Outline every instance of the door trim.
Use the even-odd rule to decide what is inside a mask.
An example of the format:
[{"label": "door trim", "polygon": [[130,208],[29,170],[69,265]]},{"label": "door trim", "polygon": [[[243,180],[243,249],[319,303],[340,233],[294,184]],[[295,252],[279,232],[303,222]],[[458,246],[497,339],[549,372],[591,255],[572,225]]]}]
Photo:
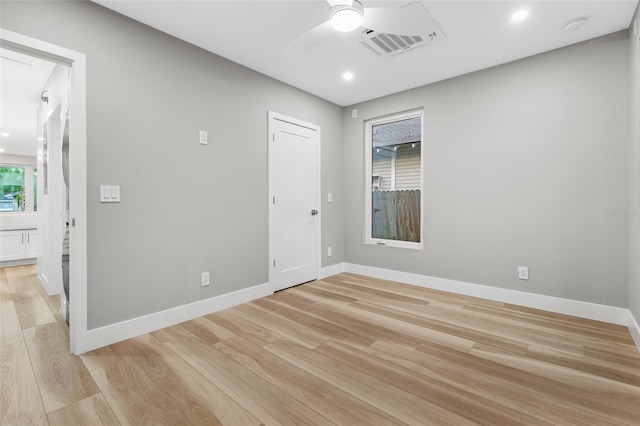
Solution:
[{"label": "door trim", "polygon": [[320,270],[322,266],[322,216],[321,169],[321,129],[319,125],[313,124],[272,111],[268,111],[267,153],[268,161],[268,196],[267,198],[268,208],[268,272],[269,284],[272,288],[272,292],[275,291],[275,280],[273,263],[275,256],[275,229],[273,197],[274,195],[272,157],[270,148],[270,144],[274,130],[273,122],[278,121],[289,123],[317,131],[318,140],[317,147],[317,205],[319,219],[316,231],[317,246],[316,249],[316,264],[315,279],[318,279]]},{"label": "door trim", "polygon": [[71,308],[70,313],[70,353],[81,354],[87,350],[88,335],[87,324],[87,195],[86,172],[86,59],[84,54],[0,28],[0,47],[66,65],[71,68],[70,77],[69,112],[70,118],[70,138],[73,142],[70,148],[70,213],[75,225],[70,235],[70,254],[73,260],[70,265],[70,279],[73,284],[70,289]]}]

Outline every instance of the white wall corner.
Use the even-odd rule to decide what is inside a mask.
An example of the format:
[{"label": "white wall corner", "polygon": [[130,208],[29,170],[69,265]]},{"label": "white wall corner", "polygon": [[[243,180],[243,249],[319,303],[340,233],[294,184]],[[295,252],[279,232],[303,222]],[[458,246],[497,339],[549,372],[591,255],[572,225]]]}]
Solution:
[{"label": "white wall corner", "polygon": [[343,261],[343,263],[340,263],[321,268],[318,275],[318,279],[323,279],[328,277],[334,275],[344,272],[345,272],[346,265]]},{"label": "white wall corner", "polygon": [[77,355],[150,332],[154,331],[225,309],[263,297],[273,294],[272,285],[266,283],[229,293],[147,315],[87,331],[87,336],[83,341],[81,347],[76,348]]},{"label": "white wall corner", "polygon": [[43,273],[37,275],[40,281],[42,287],[49,296],[60,294],[59,290],[57,293],[53,287],[52,286],[47,277],[47,276]]},{"label": "white wall corner", "polygon": [[444,291],[537,309],[625,326],[629,324],[629,310],[627,309],[531,293],[488,286],[416,274],[374,267],[347,263],[344,271],[426,288]]},{"label": "white wall corner", "polygon": [[640,352],[640,326],[630,310],[628,312],[628,327],[631,335],[639,352]]}]

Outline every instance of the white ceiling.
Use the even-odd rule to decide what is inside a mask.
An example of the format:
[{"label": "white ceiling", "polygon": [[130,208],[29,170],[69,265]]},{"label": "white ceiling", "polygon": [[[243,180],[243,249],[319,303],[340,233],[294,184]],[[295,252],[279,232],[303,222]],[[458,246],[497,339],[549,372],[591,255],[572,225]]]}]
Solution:
[{"label": "white ceiling", "polygon": [[3,134],[8,132],[8,136],[0,136],[0,148],[5,149],[0,155],[5,154],[31,156],[36,156],[37,138],[37,111],[41,101],[40,94],[55,66],[54,63],[38,59],[5,49],[0,49],[0,130]]},{"label": "white ceiling", "polygon": [[[628,28],[638,0],[570,1],[482,1],[427,1],[419,2],[440,24],[446,38],[435,43],[389,58],[376,57],[359,44],[360,33],[338,34],[312,49],[292,57],[281,55],[284,48],[297,37],[328,18],[329,4],[323,0],[254,1],[180,0],[96,0],[99,4],[236,62],[342,106],[350,105],[522,58]],[[11,134],[0,139],[0,148],[6,149],[4,154],[35,155],[37,142],[36,113],[40,100],[40,94],[55,64],[5,50],[0,53],[0,131]],[[365,7],[402,7],[414,1],[364,1]],[[566,23],[577,18],[589,18],[586,26],[574,32],[564,30]],[[529,11],[529,18],[517,25],[509,20],[513,12],[523,8]],[[354,79],[348,82],[342,80],[341,75],[348,70],[354,73]]]},{"label": "white ceiling", "polygon": [[[491,1],[419,1],[429,13],[440,22],[441,29],[446,35],[445,39],[390,58],[376,57],[359,44],[360,32],[340,33],[314,48],[293,57],[284,56],[282,52],[288,44],[301,34],[328,19],[329,5],[325,0],[254,1],[175,0],[93,0],[106,7],[238,63],[342,106],[350,105],[533,55],[628,28],[637,5],[637,0],[570,1],[517,1],[513,0]],[[400,7],[416,1],[380,1],[362,0],[364,6]],[[563,28],[575,18],[588,18],[587,24],[578,31],[568,31]],[[529,17],[521,23],[511,23],[511,14],[522,8],[529,10]],[[349,82],[343,81],[341,75],[348,70],[356,76]]]}]

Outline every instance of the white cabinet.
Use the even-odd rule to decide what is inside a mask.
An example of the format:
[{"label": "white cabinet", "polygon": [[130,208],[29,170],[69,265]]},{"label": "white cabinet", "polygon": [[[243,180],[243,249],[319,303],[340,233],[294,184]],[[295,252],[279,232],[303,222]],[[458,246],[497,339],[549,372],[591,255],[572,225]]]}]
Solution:
[{"label": "white cabinet", "polygon": [[14,230],[12,231],[0,231],[0,261],[7,261],[33,258],[37,257],[37,230]]},{"label": "white cabinet", "polygon": [[25,254],[25,258],[36,258],[38,255],[38,239],[37,241],[38,234],[37,230],[26,230],[25,233],[26,241]]},{"label": "white cabinet", "polygon": [[22,259],[25,257],[25,248],[24,237],[25,239],[24,231],[0,231],[0,261],[6,261]]}]

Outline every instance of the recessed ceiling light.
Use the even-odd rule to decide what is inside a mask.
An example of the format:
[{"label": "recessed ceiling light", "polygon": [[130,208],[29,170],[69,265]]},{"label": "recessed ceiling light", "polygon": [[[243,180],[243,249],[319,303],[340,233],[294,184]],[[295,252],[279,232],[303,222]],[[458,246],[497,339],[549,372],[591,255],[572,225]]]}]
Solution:
[{"label": "recessed ceiling light", "polygon": [[529,11],[525,9],[521,9],[513,13],[511,17],[511,21],[514,22],[520,22],[524,20],[528,17],[529,13]]},{"label": "recessed ceiling light", "polygon": [[584,18],[579,18],[574,20],[573,20],[567,24],[564,28],[565,30],[570,31],[576,31],[582,28],[586,25],[588,19]]},{"label": "recessed ceiling light", "polygon": [[8,137],[11,135],[7,132],[2,132],[0,135],[3,137]]},{"label": "recessed ceiling light", "polygon": [[353,72],[349,71],[345,71],[342,76],[343,80],[348,81],[352,80],[354,77],[354,76]]}]

